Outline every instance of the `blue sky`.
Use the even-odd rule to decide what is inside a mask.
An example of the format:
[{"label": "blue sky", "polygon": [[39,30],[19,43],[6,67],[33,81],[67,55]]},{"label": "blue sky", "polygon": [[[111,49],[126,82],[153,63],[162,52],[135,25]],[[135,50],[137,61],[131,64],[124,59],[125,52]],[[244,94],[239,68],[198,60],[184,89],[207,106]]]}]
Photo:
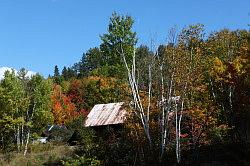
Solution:
[{"label": "blue sky", "polygon": [[247,29],[250,22],[250,0],[146,0],[0,0],[0,66],[6,66],[18,69],[22,67],[38,72],[46,76],[53,73],[54,66],[58,65],[60,69],[64,66],[69,66],[80,60],[82,53],[87,51],[91,47],[99,46],[100,42],[99,36],[107,32],[107,28],[110,17],[113,11],[123,14],[131,15],[135,19],[134,30],[138,33],[139,43],[149,45],[152,38],[156,45],[166,43],[167,34],[169,29],[176,25],[179,29],[191,24],[200,23],[204,24],[207,33],[225,28],[234,29]]}]

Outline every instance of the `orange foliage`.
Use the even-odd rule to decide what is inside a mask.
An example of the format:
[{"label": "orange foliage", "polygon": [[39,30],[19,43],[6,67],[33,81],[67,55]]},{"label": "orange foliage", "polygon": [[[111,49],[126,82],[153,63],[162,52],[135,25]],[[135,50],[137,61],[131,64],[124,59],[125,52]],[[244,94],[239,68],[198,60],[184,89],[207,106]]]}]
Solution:
[{"label": "orange foliage", "polygon": [[71,102],[70,98],[66,96],[66,95],[62,93],[62,90],[60,85],[55,85],[54,88],[53,93],[51,97],[52,101],[52,110],[54,117],[54,123],[57,124],[62,124],[66,123],[66,122],[71,120],[77,116],[79,116],[79,114],[83,111],[77,112],[76,109],[75,105]]}]

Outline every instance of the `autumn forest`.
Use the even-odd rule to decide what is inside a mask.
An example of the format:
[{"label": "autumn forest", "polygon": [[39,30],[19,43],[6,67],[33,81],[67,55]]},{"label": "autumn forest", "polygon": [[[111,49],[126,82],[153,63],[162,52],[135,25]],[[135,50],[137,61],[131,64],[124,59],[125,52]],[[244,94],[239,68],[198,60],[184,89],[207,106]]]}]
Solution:
[{"label": "autumn forest", "polygon": [[[250,31],[245,29],[234,30],[224,29],[207,34],[203,24],[188,25],[182,29],[173,28],[168,30],[167,43],[160,45],[138,45],[138,40],[137,34],[134,30],[134,19],[130,16],[112,13],[106,33],[100,36],[101,44],[83,53],[82,58],[70,66],[55,66],[54,71],[46,78],[38,74],[28,77],[26,69],[22,69],[18,72],[6,71],[4,77],[0,82],[0,165],[72,165],[76,166],[85,165],[97,166],[104,165],[203,165],[250,165],[250,63]],[[117,102],[124,102],[124,107],[127,111],[126,120],[123,124],[94,127],[85,127],[84,124],[88,114],[96,104],[116,103]],[[46,137],[46,143],[41,143],[40,139]]]}]

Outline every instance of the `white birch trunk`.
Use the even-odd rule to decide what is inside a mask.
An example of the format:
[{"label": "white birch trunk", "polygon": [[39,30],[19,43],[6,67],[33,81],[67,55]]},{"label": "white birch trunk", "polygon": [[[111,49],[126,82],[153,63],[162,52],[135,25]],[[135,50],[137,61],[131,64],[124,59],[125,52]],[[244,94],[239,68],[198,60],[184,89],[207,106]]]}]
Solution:
[{"label": "white birch trunk", "polygon": [[232,90],[232,85],[230,85],[229,88],[229,99],[230,109],[232,112],[233,108],[232,98],[232,94],[233,88]]},{"label": "white birch trunk", "polygon": [[21,130],[21,147],[23,147],[24,143],[24,125],[22,123]]},{"label": "white birch trunk", "polygon": [[[30,136],[30,128],[28,125],[27,130],[27,132],[26,141],[24,149],[24,157],[27,153],[28,147]],[[27,117],[28,121],[30,121],[31,122],[33,118],[34,112],[36,106],[36,102],[35,101],[33,106],[31,115],[29,117],[28,110],[27,113]]]},{"label": "white birch trunk", "polygon": [[164,152],[165,146],[166,148],[167,138],[168,123],[169,117],[169,111],[171,108],[171,100],[173,88],[173,84],[174,72],[172,72],[170,83],[170,85],[168,89],[168,98],[167,102],[166,99],[164,97],[164,79],[162,73],[163,68],[161,65],[160,69],[161,73],[161,91],[162,95],[161,95],[162,113],[161,126],[162,130],[161,141],[161,149],[160,160],[162,159]]},{"label": "white birch trunk", "polygon": [[16,137],[17,141],[17,150],[19,154],[20,151],[20,128],[18,124],[17,129],[17,133]]},{"label": "white birch trunk", "polygon": [[147,116],[147,123],[149,123],[149,119],[150,113],[149,115],[151,103],[151,96],[152,82],[152,77],[151,66],[150,64],[148,68],[149,70],[149,74],[148,72],[149,77],[149,81],[148,96],[148,101]]},{"label": "white birch trunk", "polygon": [[26,156],[28,148],[29,141],[30,135],[30,131],[28,131],[26,140],[24,152],[24,156]]},{"label": "white birch trunk", "polygon": [[214,90],[213,84],[211,78],[209,76],[210,86],[211,84],[212,95],[214,99],[215,102],[216,100],[216,96]]},{"label": "white birch trunk", "polygon": [[180,145],[179,147],[180,137],[180,133],[178,125],[178,120],[179,122],[178,117],[178,105],[176,101],[175,101],[174,105],[175,104],[174,110],[175,108],[175,127],[176,131],[175,129],[176,135],[176,155],[177,163],[181,162],[180,161],[180,158],[179,153],[180,155],[179,149]]},{"label": "white birch trunk", "polygon": [[[178,119],[178,125],[176,125],[177,129],[177,138],[176,136],[177,141],[175,142],[177,142],[176,146],[177,162],[180,163],[181,159],[181,145],[180,141],[181,131],[181,124],[183,113],[184,106],[184,102],[186,95],[187,83],[186,81],[185,85],[182,99],[180,112],[179,119],[177,118],[176,119]],[[175,112],[177,113],[176,116],[178,117],[178,115],[177,111]],[[177,103],[176,105],[176,109],[177,109]]]},{"label": "white birch trunk", "polygon": [[163,68],[163,65],[160,66],[161,78],[161,96],[162,112],[161,127],[161,150],[160,159],[161,161],[163,156],[166,143],[166,135],[167,137],[165,122],[165,107],[164,92],[164,80],[162,72]]},{"label": "white birch trunk", "polygon": [[[135,108],[137,114],[139,114],[139,117],[143,126],[144,130],[144,131],[149,142],[150,148],[151,146],[151,139],[149,129],[149,120],[148,122],[149,114],[149,110],[147,115],[145,115],[144,111],[140,97],[138,85],[136,81],[136,76],[135,53],[135,49],[133,55],[133,60],[132,69],[130,70],[128,66],[124,52],[122,46],[121,47],[121,51],[120,53],[124,62],[125,66],[127,70],[129,81],[130,86],[132,91]],[[151,94],[151,89],[149,89],[150,91]]]}]

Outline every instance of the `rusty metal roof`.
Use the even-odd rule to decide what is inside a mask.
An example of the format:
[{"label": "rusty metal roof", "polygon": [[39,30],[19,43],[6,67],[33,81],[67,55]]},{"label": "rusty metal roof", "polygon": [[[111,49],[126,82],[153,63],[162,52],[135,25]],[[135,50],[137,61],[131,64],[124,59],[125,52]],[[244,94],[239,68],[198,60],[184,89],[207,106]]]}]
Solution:
[{"label": "rusty metal roof", "polygon": [[86,121],[85,120],[85,125],[86,127],[93,126],[98,126],[115,124],[119,124],[124,123],[126,112],[124,108],[121,106],[125,103],[121,102],[120,102],[118,103],[99,104],[98,104],[94,106],[88,115]]}]

